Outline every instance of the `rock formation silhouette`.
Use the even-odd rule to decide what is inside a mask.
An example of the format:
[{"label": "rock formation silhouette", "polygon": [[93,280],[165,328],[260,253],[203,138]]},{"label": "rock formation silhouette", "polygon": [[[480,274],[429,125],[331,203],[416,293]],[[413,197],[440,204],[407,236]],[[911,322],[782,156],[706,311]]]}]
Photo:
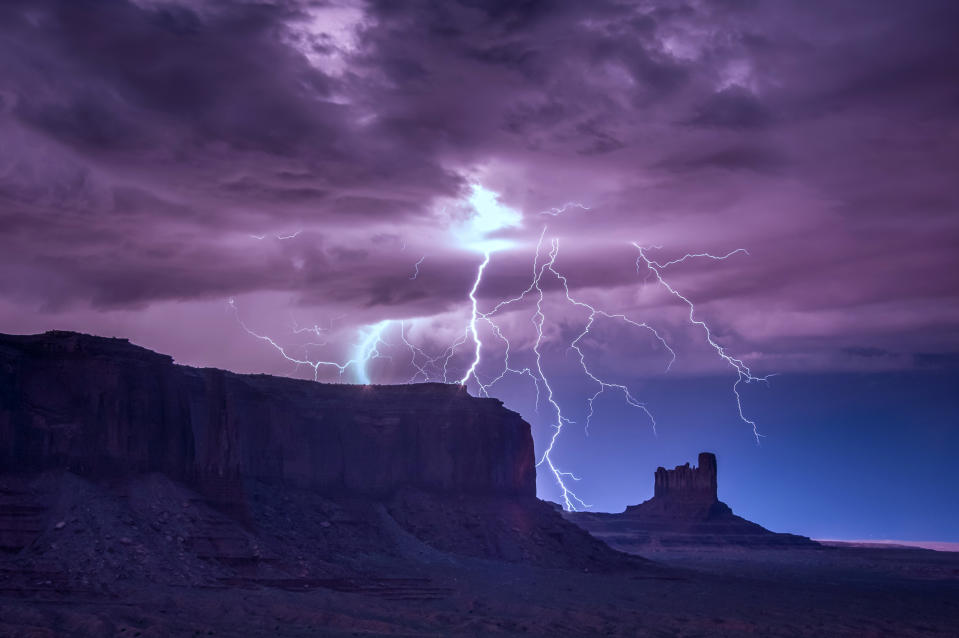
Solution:
[{"label": "rock formation silhouette", "polygon": [[528,497],[536,496],[533,445],[528,424],[497,400],[470,397],[460,386],[441,384],[401,386],[332,385],[259,375],[240,375],[213,369],[197,369],[174,365],[172,359],[117,339],[106,339],[71,333],[49,333],[38,336],[0,338],[2,410],[0,420],[0,469],[35,471],[62,468],[93,478],[156,471],[218,493],[210,495],[230,500],[228,483],[241,477],[272,480],[325,493],[387,496],[401,487]]},{"label": "rock formation silhouette", "polygon": [[717,471],[716,457],[713,453],[703,452],[698,457],[699,467],[692,467],[687,463],[672,470],[667,470],[662,467],[656,469],[654,485],[654,497],[665,499],[677,495],[683,498],[699,498],[713,501],[718,500]]},{"label": "rock formation silhouette", "polygon": [[805,546],[814,547],[819,545],[805,537],[772,532],[759,525],[735,515],[729,506],[718,499],[717,460],[715,454],[704,452],[699,454],[697,468],[687,463],[670,470],[660,466],[655,472],[654,497],[640,504],[627,507],[624,512],[617,514],[580,512],[566,513],[566,517],[616,549],[636,553],[672,548],[739,546],[760,547],[788,547]]},{"label": "rock formation silhouette", "polygon": [[0,335],[0,548],[12,562],[0,564],[12,587],[28,586],[40,576],[62,588],[83,589],[85,582],[108,586],[117,579],[197,586],[276,581],[306,588],[384,569],[471,557],[575,569],[623,569],[640,562],[612,550],[566,520],[535,496],[534,448],[528,423],[497,400],[469,396],[462,387],[440,384],[393,386],[337,385],[176,365],[171,358],[119,340],[62,332],[23,336]]}]

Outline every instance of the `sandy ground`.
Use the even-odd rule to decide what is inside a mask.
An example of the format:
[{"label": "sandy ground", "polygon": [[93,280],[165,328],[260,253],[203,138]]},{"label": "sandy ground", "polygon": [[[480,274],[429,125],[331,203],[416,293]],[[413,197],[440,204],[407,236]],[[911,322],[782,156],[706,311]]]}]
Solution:
[{"label": "sandy ground", "polygon": [[657,567],[599,574],[565,569],[545,569],[481,560],[456,560],[454,565],[380,563],[374,571],[392,576],[337,582],[268,582],[219,587],[183,588],[131,583],[109,595],[58,593],[54,587],[7,593],[0,598],[0,634],[12,636],[447,636],[451,635],[654,636],[956,636],[959,625],[959,554],[915,549],[831,548],[818,551],[696,552],[656,555]]},{"label": "sandy ground", "polygon": [[[9,542],[0,558],[0,636],[827,636],[959,636],[959,554],[912,548],[839,546],[808,549],[645,549],[641,559],[616,553],[560,519],[548,504],[468,500],[439,500],[411,494],[387,503],[333,501],[308,493],[253,485],[250,489],[250,518],[244,523],[210,507],[199,495],[160,476],[147,476],[107,487],[67,474],[0,478],[0,536]],[[19,537],[27,544],[19,549],[8,545]]]}]

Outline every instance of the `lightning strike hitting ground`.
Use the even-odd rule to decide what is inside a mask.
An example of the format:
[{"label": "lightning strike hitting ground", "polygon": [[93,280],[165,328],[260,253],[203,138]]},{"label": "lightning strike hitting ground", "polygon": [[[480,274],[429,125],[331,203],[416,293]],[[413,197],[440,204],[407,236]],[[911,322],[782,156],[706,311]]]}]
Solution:
[{"label": "lightning strike hitting ground", "polygon": [[[494,230],[518,224],[516,213],[499,205],[496,194],[475,185],[469,202],[477,213],[467,229],[459,228],[457,237],[463,246],[483,254],[468,294],[470,316],[460,335],[438,355],[432,356],[410,339],[407,324],[418,320],[384,320],[361,328],[348,360],[341,362],[294,356],[272,338],[253,332],[240,318],[235,302],[230,300],[236,319],[247,333],[271,345],[286,359],[298,366],[310,366],[317,381],[321,367],[331,367],[341,374],[351,369],[356,383],[370,384],[368,363],[377,358],[393,358],[384,352],[390,346],[383,337],[392,324],[398,324],[400,340],[410,353],[409,365],[413,370],[408,383],[438,381],[450,383],[450,370],[457,358],[458,350],[468,342],[472,344],[471,355],[464,373],[454,381],[463,387],[473,381],[480,396],[490,396],[493,387],[511,375],[526,377],[532,381],[537,413],[543,400],[549,408],[552,434],[536,465],[548,467],[558,486],[564,508],[574,510],[591,507],[569,488],[568,481],[579,481],[580,477],[559,467],[553,457],[556,444],[565,426],[575,423],[564,412],[543,363],[544,327],[547,321],[545,279],[558,284],[560,297],[568,307],[586,312],[581,329],[567,345],[567,351],[574,352],[582,373],[596,386],[595,392],[586,399],[584,428],[587,435],[593,418],[595,401],[608,391],[618,393],[626,404],[642,412],[655,432],[656,420],[645,403],[637,399],[626,384],[602,378],[591,366],[583,346],[598,321],[614,321],[647,332],[667,357],[664,366],[667,373],[678,356],[655,327],[626,315],[602,309],[573,296],[567,276],[556,266],[561,242],[552,237],[546,257],[542,257],[547,228],[543,228],[536,245],[529,285],[516,296],[500,301],[487,311],[480,311],[478,293],[494,252],[511,246],[507,240],[487,238]],[[737,374],[733,390],[740,419],[751,427],[758,442],[760,435],[756,423],[743,414],[740,384],[767,380],[769,376],[757,378],[743,361],[731,355],[715,341],[710,327],[697,316],[693,302],[674,288],[661,274],[665,269],[691,259],[725,260],[747,250],[737,249],[723,255],[692,253],[664,262],[649,258],[648,251],[655,247],[645,247],[633,242],[639,253],[635,265],[638,273],[644,268],[672,296],[688,306],[688,321],[703,330],[708,344]],[[535,334],[531,349],[533,365],[519,367],[510,362],[515,350],[497,319],[507,312],[515,312],[513,306],[533,300],[534,309],[529,318]],[[485,344],[480,333],[480,324],[487,326],[496,343],[502,344],[501,367],[496,374],[484,381],[480,368],[488,369],[492,362],[483,356]],[[294,327],[294,333],[311,333],[324,340],[310,345],[326,345],[325,329],[315,326],[304,328]],[[574,201],[543,212],[555,216],[572,207],[589,208]],[[417,277],[425,255],[415,263],[411,281]]]},{"label": "lightning strike hitting ground", "polygon": [[476,368],[479,364],[481,356],[482,344],[476,326],[476,322],[478,315],[476,293],[481,282],[483,274],[490,261],[491,253],[486,251],[485,256],[477,271],[477,275],[469,294],[472,307],[472,311],[469,323],[469,333],[475,344],[475,349],[473,361],[462,378],[460,379],[459,384],[464,385],[468,382],[469,378],[475,374]]},{"label": "lightning strike hitting ground", "polygon": [[[588,378],[598,385],[598,390],[588,400],[587,431],[593,415],[593,402],[608,389],[620,392],[627,404],[642,411],[655,429],[655,419],[644,404],[636,399],[625,385],[605,381],[592,372],[579,343],[588,335],[597,317],[620,320],[632,326],[642,328],[650,332],[670,357],[666,370],[676,358],[675,353],[656,330],[644,322],[637,322],[622,314],[612,314],[572,297],[567,278],[556,268],[556,260],[559,253],[559,239],[552,239],[547,259],[540,265],[539,261],[546,230],[545,226],[539,238],[534,258],[531,284],[517,296],[500,302],[488,312],[479,314],[488,324],[495,335],[505,343],[504,367],[498,376],[484,384],[476,373],[477,357],[468,376],[461,380],[461,384],[466,382],[471,374],[476,381],[481,394],[488,396],[490,387],[511,373],[531,376],[537,391],[536,406],[540,400],[539,390],[541,385],[545,390],[546,400],[555,418],[552,437],[536,466],[546,465],[552,473],[560,490],[564,505],[569,511],[589,506],[568,487],[566,479],[581,480],[572,473],[561,470],[552,459],[554,447],[565,425],[575,423],[565,416],[547,375],[543,368],[541,347],[546,316],[543,307],[545,292],[542,286],[543,277],[549,272],[561,286],[565,299],[570,305],[586,310],[589,314],[582,331],[568,346],[576,352],[582,369]],[[537,336],[532,349],[535,359],[535,370],[512,368],[509,363],[510,343],[494,320],[494,316],[535,292],[536,310],[531,319]],[[471,293],[475,308],[475,292],[482,277],[478,277]],[[474,309],[473,320],[474,324],[478,314]]]}]

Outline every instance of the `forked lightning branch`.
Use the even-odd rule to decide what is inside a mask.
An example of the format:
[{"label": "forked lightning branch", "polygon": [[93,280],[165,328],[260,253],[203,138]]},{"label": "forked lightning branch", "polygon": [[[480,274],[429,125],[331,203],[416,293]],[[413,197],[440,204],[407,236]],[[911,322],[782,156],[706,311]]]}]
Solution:
[{"label": "forked lightning branch", "polygon": [[[418,320],[385,320],[359,327],[348,358],[340,361],[316,359],[305,355],[297,356],[273,337],[261,333],[246,325],[234,300],[229,302],[238,322],[247,333],[273,347],[285,360],[311,369],[313,380],[321,380],[321,371],[328,370],[359,384],[371,384],[370,361],[387,356],[391,339],[397,338],[409,352],[410,383],[436,381],[471,387],[482,396],[491,396],[496,386],[510,378],[526,378],[534,394],[536,411],[545,403],[551,435],[536,465],[548,468],[559,489],[564,508],[573,511],[591,507],[570,488],[570,483],[581,479],[554,458],[563,429],[574,422],[564,414],[563,405],[568,404],[557,395],[556,386],[543,364],[544,327],[547,321],[547,296],[555,294],[544,286],[549,283],[558,288],[561,304],[587,313],[580,331],[567,344],[582,372],[596,390],[586,399],[586,431],[594,417],[594,402],[607,392],[619,395],[625,404],[639,411],[655,430],[656,422],[646,403],[637,398],[626,384],[608,380],[595,369],[583,348],[584,340],[591,335],[597,319],[611,320],[650,336],[663,355],[662,368],[667,373],[677,358],[676,352],[654,325],[620,312],[597,307],[574,296],[566,275],[556,266],[561,244],[559,238],[551,237],[545,247],[549,228],[543,227],[536,244],[528,287],[486,309],[479,307],[484,275],[495,267],[494,253],[516,248],[513,241],[497,237],[497,231],[519,226],[523,216],[500,203],[496,194],[476,184],[464,204],[468,212],[465,222],[454,224],[450,234],[460,248],[481,255],[470,287],[463,296],[469,312],[459,336],[440,352],[431,355],[425,346],[411,340],[407,324]],[[662,263],[650,256],[650,251],[661,247],[631,243],[638,252],[636,267],[638,275],[653,279],[670,296],[688,307],[688,323],[700,330],[708,348],[736,374],[732,392],[739,419],[750,427],[758,442],[758,425],[744,413],[740,386],[769,378],[754,375],[748,366],[718,343],[710,326],[698,315],[693,301],[676,289],[664,275],[669,267],[694,259],[725,260],[749,253],[740,248],[721,255],[694,252]],[[511,361],[518,353],[501,324],[501,317],[525,307],[531,307],[528,319],[535,333],[530,350],[532,364],[520,368]],[[584,204],[570,203],[547,212],[555,216],[574,208],[589,210]],[[414,280],[421,272],[425,256],[413,264]],[[460,361],[466,353],[466,366]],[[484,332],[491,338],[485,343]],[[309,328],[318,334],[322,329]]]}]

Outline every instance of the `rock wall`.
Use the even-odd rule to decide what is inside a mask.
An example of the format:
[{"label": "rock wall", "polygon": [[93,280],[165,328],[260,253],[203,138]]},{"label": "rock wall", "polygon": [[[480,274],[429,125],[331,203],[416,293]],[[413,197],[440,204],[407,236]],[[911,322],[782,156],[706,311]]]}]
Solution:
[{"label": "rock wall", "polygon": [[97,477],[156,471],[197,486],[221,502],[231,502],[242,478],[275,481],[324,493],[387,496],[404,486],[436,492],[535,497],[534,450],[528,424],[496,400],[470,397],[461,387],[449,385],[365,386],[335,385],[174,365],[172,358],[132,345],[127,341],[62,332],[26,336],[0,335],[0,473],[65,469],[81,475]]}]

